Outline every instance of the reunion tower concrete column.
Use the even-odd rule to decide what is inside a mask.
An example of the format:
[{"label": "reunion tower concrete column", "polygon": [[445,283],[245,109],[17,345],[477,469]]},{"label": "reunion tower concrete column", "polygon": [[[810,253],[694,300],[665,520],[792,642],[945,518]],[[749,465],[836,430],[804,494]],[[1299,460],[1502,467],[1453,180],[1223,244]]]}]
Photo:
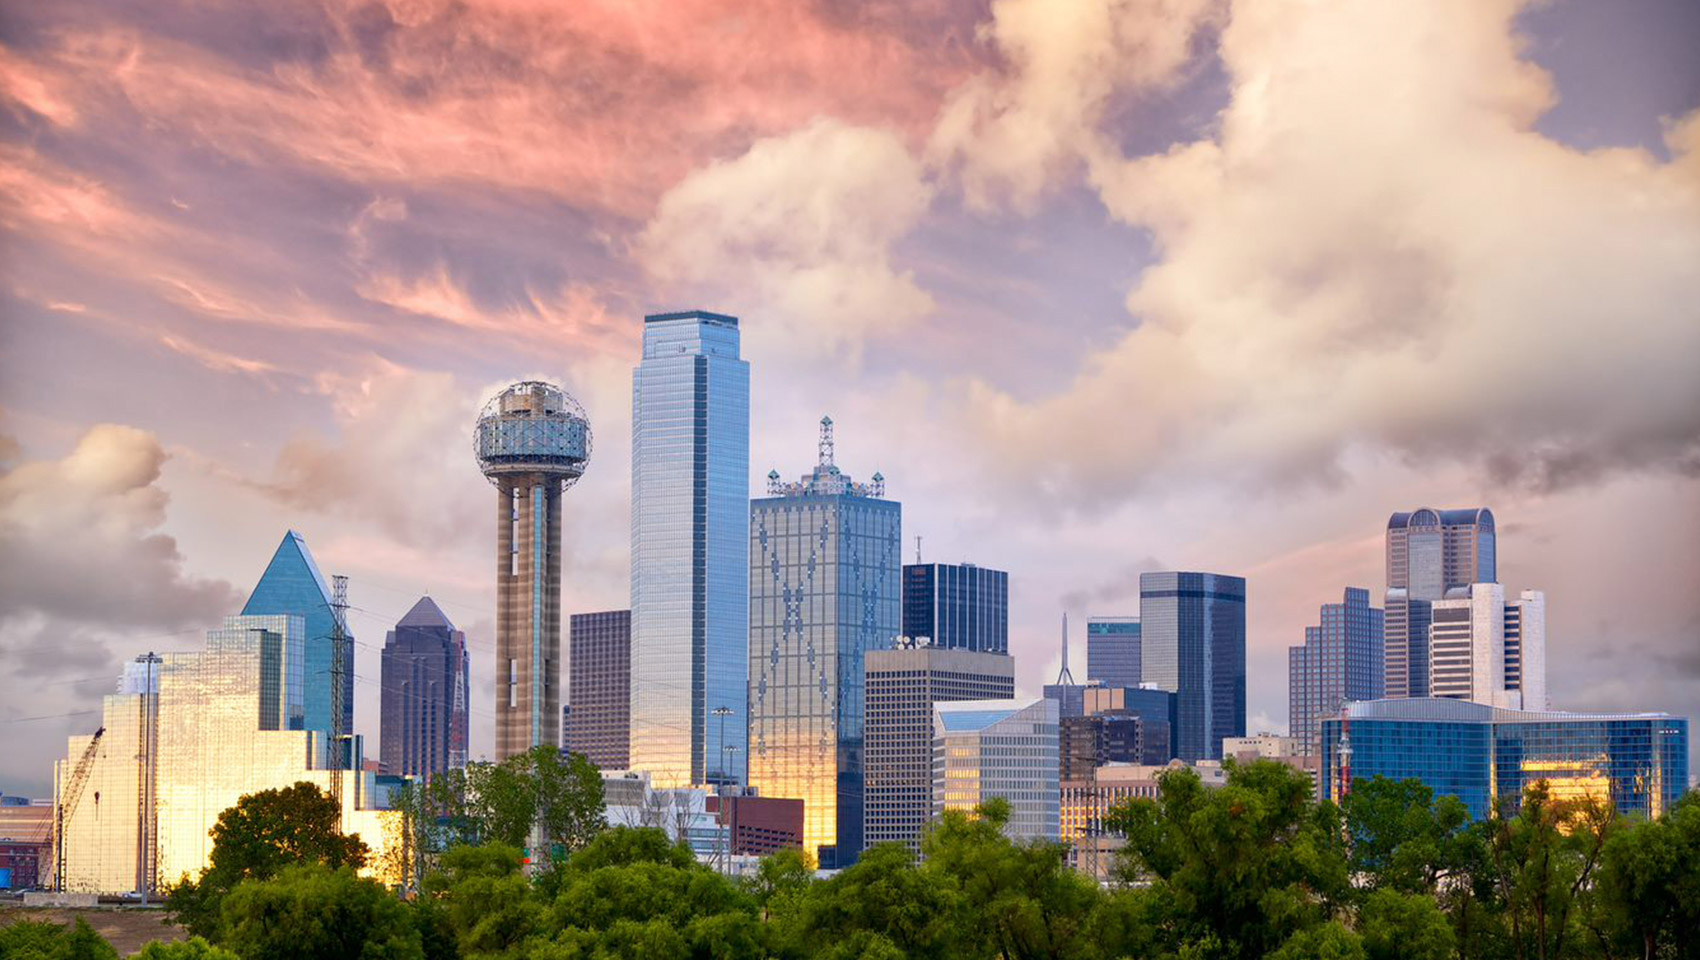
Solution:
[{"label": "reunion tower concrete column", "polygon": [[477,423],[476,447],[481,469],[497,488],[497,624],[495,677],[496,761],[501,761],[539,745],[558,746],[560,705],[561,495],[581,476],[591,451],[589,423],[577,402],[552,384],[532,381],[515,384],[488,403]]}]

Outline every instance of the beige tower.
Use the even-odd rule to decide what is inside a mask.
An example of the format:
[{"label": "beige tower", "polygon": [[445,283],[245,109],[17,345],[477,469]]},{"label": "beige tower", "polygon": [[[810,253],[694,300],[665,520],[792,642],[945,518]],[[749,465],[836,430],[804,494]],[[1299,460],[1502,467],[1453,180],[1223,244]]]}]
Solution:
[{"label": "beige tower", "polygon": [[477,423],[476,448],[481,469],[497,488],[497,662],[495,666],[496,759],[500,761],[538,745],[559,743],[560,683],[561,496],[581,475],[591,452],[591,434],[582,407],[553,384],[530,381],[511,386],[487,404]]}]

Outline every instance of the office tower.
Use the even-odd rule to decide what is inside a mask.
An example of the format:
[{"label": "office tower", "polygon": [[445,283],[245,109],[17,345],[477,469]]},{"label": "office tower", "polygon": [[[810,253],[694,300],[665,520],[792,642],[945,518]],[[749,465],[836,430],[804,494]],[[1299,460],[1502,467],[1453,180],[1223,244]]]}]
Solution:
[{"label": "office tower", "polygon": [[1008,576],[1006,572],[969,564],[917,563],[903,566],[902,635],[914,638],[928,638],[935,647],[997,653],[1008,653]]},{"label": "office tower", "polygon": [[469,735],[469,660],[464,633],[456,629],[439,607],[427,596],[418,600],[387,635],[382,653],[380,759],[384,774],[424,778],[466,765]]},{"label": "office tower", "polygon": [[1479,583],[1449,591],[1450,597],[1434,602],[1429,638],[1431,695],[1438,698],[1461,699],[1496,706],[1538,710],[1545,709],[1545,595],[1537,591],[1525,591],[1518,601],[1507,603],[1502,586],[1496,583]]},{"label": "office tower", "polygon": [[561,498],[586,469],[593,444],[589,423],[579,403],[553,384],[528,380],[509,387],[486,404],[476,424],[476,450],[481,470],[497,489],[497,624],[495,678],[496,758],[498,762],[540,745],[558,745],[560,690]]},{"label": "office tower", "polygon": [[1516,602],[1506,601],[1503,631],[1505,646],[1506,689],[1520,693],[1520,707],[1525,710],[1540,711],[1549,709],[1546,685],[1545,596],[1543,591],[1523,590]]},{"label": "office tower", "polygon": [[728,831],[730,855],[763,857],[783,849],[802,849],[804,833],[804,802],[798,799],[769,797],[737,792],[738,788],[732,787],[728,793],[706,796],[706,811]]},{"label": "office tower", "polygon": [[1014,660],[1007,655],[919,645],[898,649],[869,652],[866,658],[865,769],[865,845],[902,841],[918,852],[921,833],[932,816],[932,710],[937,703],[961,700],[1007,699],[1014,697]]},{"label": "office tower", "polygon": [[1145,755],[1140,717],[1121,711],[1106,711],[1059,719],[1059,777],[1063,783],[1091,779],[1096,769],[1110,763],[1143,763]]},{"label": "office tower", "polygon": [[1289,712],[1291,733],[1309,754],[1317,753],[1320,719],[1338,715],[1342,703],[1382,698],[1385,673],[1383,658],[1384,612],[1370,606],[1367,589],[1345,588],[1343,603],[1321,605],[1318,626],[1305,628],[1305,643],[1289,648]]},{"label": "office tower", "polygon": [[630,766],[630,693],[631,613],[629,609],[572,615],[570,619],[569,686],[563,747],[586,756],[592,764],[603,770],[624,770]]},{"label": "office tower", "polygon": [[1133,716],[1139,718],[1140,756],[1134,762],[1150,765],[1162,765],[1173,759],[1172,732],[1176,723],[1176,694],[1149,686],[1135,688],[1087,686],[1082,689],[1082,716],[1092,716],[1101,714]]},{"label": "office tower", "polygon": [[1004,832],[1012,839],[1060,840],[1060,772],[1058,734],[1059,715],[1056,701],[1043,698],[943,702],[934,705],[933,787],[935,816],[949,810],[971,811],[984,801],[997,797],[1008,800],[1011,810]]},{"label": "office tower", "polygon": [[1384,694],[1390,698],[1428,696],[1427,629],[1430,603],[1445,598],[1448,591],[1476,583],[1497,581],[1497,548],[1495,520],[1487,508],[1440,510],[1425,508],[1408,513],[1393,513],[1386,531],[1385,670]]},{"label": "office tower", "polygon": [[[299,615],[230,617],[209,633],[201,651],[166,653],[151,665],[129,666],[121,691],[105,698],[100,733],[69,737],[66,757],[55,765],[55,799],[66,804],[66,889],[100,893],[128,893],[144,883],[153,891],[183,875],[196,876],[206,865],[218,816],[245,795],[306,781],[342,799],[342,831],[358,834],[371,849],[371,863],[388,863],[386,846],[396,813],[371,809],[376,785],[371,771],[324,769],[325,733],[303,729],[306,625]],[[153,784],[149,789],[144,760],[150,736],[154,745]],[[361,744],[357,736],[349,744],[358,763]]]},{"label": "office tower", "polygon": [[831,419],[822,418],[818,465],[796,483],[782,483],[776,471],[769,474],[768,497],[750,502],[749,782],[765,796],[798,798],[805,801],[805,847],[816,854],[823,868],[853,864],[863,845],[863,727],[865,657],[869,652],[891,648],[900,628],[901,504],[884,499],[883,478],[876,473],[871,484],[856,483],[835,466]]},{"label": "office tower", "polygon": [[1556,799],[1590,797],[1612,801],[1620,813],[1655,818],[1671,808],[1687,789],[1689,720],[1664,714],[1585,714],[1517,710],[1458,700],[1419,698],[1355,703],[1345,706],[1343,717],[1323,721],[1322,778],[1327,797],[1338,803],[1353,784],[1376,777],[1420,779],[1438,795],[1457,795],[1476,819],[1489,817],[1496,799],[1507,803],[1509,815],[1517,811],[1526,787],[1545,780]]},{"label": "office tower", "polygon": [[1092,617],[1087,620],[1087,681],[1097,681],[1107,687],[1138,687],[1141,681],[1141,625],[1138,617]]},{"label": "office tower", "polygon": [[1197,572],[1149,572],[1141,575],[1142,674],[1145,681],[1177,695],[1177,719],[1174,735],[1174,751],[1181,760],[1220,759],[1222,738],[1245,735],[1246,699],[1245,579],[1239,577]]},{"label": "office tower", "polygon": [[345,734],[353,732],[354,688],[354,637],[344,630],[342,690],[342,722],[339,729],[333,721],[336,619],[332,591],[302,537],[293,530],[287,532],[241,612],[242,616],[302,616],[305,625],[304,704],[301,728],[323,732],[328,736],[338,732]]},{"label": "office tower", "polygon": [[737,318],[698,311],[646,316],[641,361],[633,376],[631,544],[631,767],[650,772],[657,787],[742,783],[747,758],[749,603],[749,368],[739,357],[740,338]]}]

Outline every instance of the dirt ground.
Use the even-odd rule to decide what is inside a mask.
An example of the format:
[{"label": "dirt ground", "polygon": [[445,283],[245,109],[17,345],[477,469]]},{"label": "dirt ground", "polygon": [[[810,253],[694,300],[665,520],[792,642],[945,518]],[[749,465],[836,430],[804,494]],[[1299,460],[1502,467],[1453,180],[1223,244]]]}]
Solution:
[{"label": "dirt ground", "polygon": [[49,921],[69,925],[79,916],[111,943],[121,956],[128,956],[140,950],[143,945],[154,940],[175,941],[187,939],[186,933],[178,927],[161,924],[162,911],[113,908],[24,908],[20,906],[0,905],[0,926],[20,920]]}]

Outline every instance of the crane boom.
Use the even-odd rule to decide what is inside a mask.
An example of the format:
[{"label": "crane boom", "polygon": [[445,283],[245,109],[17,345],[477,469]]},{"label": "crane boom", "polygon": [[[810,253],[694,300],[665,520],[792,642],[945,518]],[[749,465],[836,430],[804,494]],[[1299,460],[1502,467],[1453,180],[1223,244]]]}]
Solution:
[{"label": "crane boom", "polygon": [[62,790],[56,808],[53,841],[55,871],[54,890],[64,892],[66,862],[65,823],[74,811],[88,779],[98,744],[104,733],[104,726],[97,729],[81,756],[68,782]]}]

